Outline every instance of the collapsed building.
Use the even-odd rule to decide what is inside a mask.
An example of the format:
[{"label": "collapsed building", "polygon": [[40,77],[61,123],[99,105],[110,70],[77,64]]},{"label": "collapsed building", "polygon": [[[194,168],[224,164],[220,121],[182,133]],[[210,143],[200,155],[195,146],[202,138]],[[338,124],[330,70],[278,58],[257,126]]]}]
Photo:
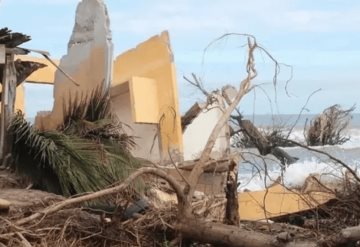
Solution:
[{"label": "collapsed building", "polygon": [[[203,103],[197,103],[181,118],[174,57],[171,47],[169,35],[166,31],[149,39],[122,54],[114,57],[109,18],[105,4],[100,0],[82,0],[77,8],[74,28],[68,44],[68,53],[59,60],[53,62],[62,70],[55,68],[50,60],[25,56],[18,56],[21,60],[37,62],[47,65],[33,73],[26,80],[30,82],[54,85],[53,97],[54,101],[52,110],[48,112],[43,111],[38,113],[35,120],[35,127],[42,130],[56,129],[63,123],[64,111],[72,101],[78,98],[84,98],[98,88],[109,88],[111,105],[113,114],[128,127],[129,134],[136,137],[136,145],[132,152],[134,156],[160,164],[180,181],[189,174],[195,164],[194,160],[199,158],[213,129],[227,106],[224,98],[220,92],[212,92],[210,101]],[[299,195],[278,184],[267,190],[258,192],[245,192],[239,194],[239,211],[241,219],[256,220],[279,216],[312,208],[331,199],[328,193],[321,191],[311,191],[311,195]],[[230,141],[229,126],[224,126],[211,153],[213,163],[200,179],[196,189],[203,193],[213,195],[224,194],[228,162],[235,162],[226,158],[230,156]],[[17,87],[16,109],[24,109],[24,99],[23,86]],[[280,199],[283,203],[279,204]]]}]

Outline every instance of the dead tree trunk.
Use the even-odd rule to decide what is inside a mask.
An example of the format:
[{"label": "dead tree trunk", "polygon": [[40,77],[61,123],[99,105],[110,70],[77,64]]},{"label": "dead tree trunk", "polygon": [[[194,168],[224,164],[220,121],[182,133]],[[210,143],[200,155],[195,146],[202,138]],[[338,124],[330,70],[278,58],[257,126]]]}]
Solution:
[{"label": "dead tree trunk", "polygon": [[261,233],[246,231],[239,228],[239,227],[207,222],[199,219],[193,219],[187,218],[179,222],[176,228],[186,237],[195,240],[220,246],[241,246],[264,247],[275,247],[272,243],[272,237]]},{"label": "dead tree trunk", "polygon": [[236,117],[232,117],[237,120],[239,125],[243,130],[245,134],[252,142],[258,150],[261,155],[265,155],[270,154],[274,155],[284,166],[287,165],[295,163],[297,160],[297,158],[291,156],[286,152],[282,149],[278,147],[272,145],[261,133],[253,124],[250,120],[245,120],[241,119],[241,115]]},{"label": "dead tree trunk", "polygon": [[5,63],[2,81],[2,88],[3,96],[1,102],[1,120],[0,143],[0,157],[2,161],[5,159],[6,155],[11,152],[11,147],[10,143],[11,143],[10,137],[7,132],[7,129],[9,125],[10,120],[14,112],[15,99],[16,95],[16,72],[14,62],[14,53],[9,53],[11,54],[6,54]]},{"label": "dead tree trunk", "polygon": [[177,230],[181,232],[184,237],[194,240],[219,246],[238,247],[276,247],[280,246],[285,247],[314,247],[318,245],[314,242],[296,242],[290,241],[288,242],[279,236],[273,236],[253,231],[242,229],[236,226],[232,226],[211,222],[207,222],[203,220],[191,218],[185,218],[180,221],[176,227]]},{"label": "dead tree trunk", "polygon": [[237,165],[234,161],[230,161],[233,163],[229,166],[229,170],[227,176],[227,182],[225,190],[226,198],[227,200],[225,212],[225,224],[238,226],[240,221],[239,212],[238,196],[237,187],[237,177],[238,179],[237,172]]}]

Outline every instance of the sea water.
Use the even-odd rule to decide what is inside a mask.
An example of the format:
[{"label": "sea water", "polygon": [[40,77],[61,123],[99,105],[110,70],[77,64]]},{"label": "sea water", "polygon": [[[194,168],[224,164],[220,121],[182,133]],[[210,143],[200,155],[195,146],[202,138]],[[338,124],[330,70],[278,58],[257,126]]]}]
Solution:
[{"label": "sea water", "polygon": [[[301,187],[304,183],[306,178],[311,174],[322,174],[321,179],[326,180],[339,179],[344,175],[345,169],[326,155],[321,154],[299,147],[287,147],[282,149],[292,156],[298,158],[297,162],[288,166],[285,170],[280,163],[274,156],[270,155],[263,157],[258,154],[257,150],[253,148],[242,150],[243,160],[240,164],[238,178],[240,184],[239,191],[249,190],[252,191],[262,190],[271,184],[282,175],[284,184],[289,187]],[[351,139],[342,145],[329,146],[311,147],[317,150],[323,151],[340,160],[349,166],[354,169],[360,168],[360,114],[353,114],[349,127],[343,133]],[[305,143],[304,132],[305,123],[313,119],[316,115],[304,115],[299,117],[296,115],[278,115],[274,116],[268,115],[257,115],[253,116],[246,116],[246,119],[252,120],[258,128],[269,128],[274,125],[276,126],[293,127],[293,131],[288,138],[301,143]]]}]

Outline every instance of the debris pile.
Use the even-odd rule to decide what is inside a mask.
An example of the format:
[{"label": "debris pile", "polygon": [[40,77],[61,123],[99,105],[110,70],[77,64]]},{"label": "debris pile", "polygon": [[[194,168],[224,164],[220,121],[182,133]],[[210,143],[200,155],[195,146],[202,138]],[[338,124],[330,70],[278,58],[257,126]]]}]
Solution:
[{"label": "debris pile", "polygon": [[[243,157],[241,151],[232,149],[230,143],[231,133],[241,130],[258,150],[261,157],[271,154],[280,160],[283,170],[298,160],[286,153],[274,139],[264,136],[251,121],[233,115],[243,97],[254,87],[253,81],[257,76],[254,53],[264,50],[251,35],[237,34],[247,39],[246,75],[237,89],[228,86],[212,92],[205,91],[200,79],[193,75],[193,80],[186,79],[206,96],[205,103],[197,103],[180,119],[173,56],[167,32],[158,35],[117,57],[113,64],[110,26],[105,5],[102,0],[82,0],[79,5],[67,55],[61,59],[53,81],[55,102],[52,111],[39,114],[34,125],[27,122],[22,112],[14,113],[16,77],[23,80],[36,70],[47,70],[40,63],[15,63],[13,53],[31,51],[15,47],[30,37],[14,33],[11,43],[7,37],[10,30],[0,29],[0,42],[7,41],[0,48],[0,60],[5,56],[5,63],[0,63],[3,76],[2,119],[0,136],[2,141],[0,179],[0,246],[209,246],[348,246],[360,240],[359,217],[359,178],[356,172],[344,163],[328,155],[334,161],[342,165],[347,171],[345,178],[338,183],[324,183],[317,174],[309,177],[302,188],[286,188],[281,177],[263,191],[250,191],[238,193],[238,166]],[[336,107],[325,112],[325,116],[345,116]],[[230,119],[238,121],[239,130],[230,129]],[[279,64],[269,53],[265,52],[275,64],[275,81]],[[314,126],[327,126],[320,117]],[[327,132],[327,127],[320,129],[321,134]],[[47,53],[41,52],[49,60]]]}]

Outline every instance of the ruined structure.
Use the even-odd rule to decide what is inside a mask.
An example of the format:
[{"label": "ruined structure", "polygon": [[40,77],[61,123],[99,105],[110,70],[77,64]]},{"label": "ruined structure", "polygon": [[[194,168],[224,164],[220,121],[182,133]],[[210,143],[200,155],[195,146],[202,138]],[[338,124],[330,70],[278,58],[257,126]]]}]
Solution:
[{"label": "ruined structure", "polygon": [[[119,120],[127,125],[129,134],[136,136],[137,145],[133,151],[135,156],[147,159],[156,162],[174,160],[182,160],[182,138],[175,67],[168,34],[165,32],[146,41],[135,48],[120,55],[113,62],[112,57],[113,48],[111,41],[111,34],[107,12],[102,0],[87,0],[81,2],[77,9],[74,29],[69,42],[68,53],[60,60],[59,65],[78,85],[52,66],[45,68],[28,78],[29,82],[54,84],[54,105],[51,112],[40,112],[35,121],[35,126],[40,129],[54,129],[61,125],[67,105],[77,97],[85,97],[95,89],[101,86],[106,88],[110,87],[112,110]],[[48,62],[43,59],[35,59]]]},{"label": "ruined structure", "polygon": [[182,139],[178,95],[175,66],[168,33],[164,31],[161,35],[155,36],[136,47],[120,55],[115,59],[114,68],[113,81],[111,87],[111,99],[114,112],[118,115],[119,119],[130,126],[132,130],[132,134],[138,137],[137,142],[138,146],[135,150],[135,155],[155,161],[165,160],[181,160],[182,146]]},{"label": "ruined structure", "polygon": [[113,46],[111,39],[110,23],[105,4],[100,0],[89,0],[80,2],[77,8],[74,28],[68,46],[68,53],[60,61],[60,67],[80,85],[76,85],[60,71],[56,71],[54,82],[54,105],[51,113],[42,113],[36,120],[36,126],[45,129],[53,129],[62,124],[65,109],[67,108],[70,101],[74,101],[76,97],[84,97],[95,89],[102,86],[108,87],[111,81],[112,57]]},{"label": "ruined structure", "polygon": [[[185,161],[176,169],[172,166],[165,171],[180,182],[184,182],[183,177],[188,177],[196,163],[192,161],[199,158],[213,129],[229,104],[228,99],[223,95],[224,91],[211,93],[205,104],[196,103],[184,116],[185,122],[181,123],[175,65],[168,33],[164,32],[155,36],[118,56],[114,60],[112,55],[113,49],[108,15],[103,0],[82,0],[77,9],[75,25],[69,42],[68,53],[59,62],[55,61],[76,83],[71,80],[51,65],[38,71],[26,79],[30,82],[39,83],[54,84],[54,105],[51,112],[40,112],[35,121],[35,126],[40,129],[53,130],[63,123],[64,108],[77,97],[85,96],[100,86],[105,87],[110,87],[110,98],[113,112],[121,121],[127,125],[129,134],[136,136],[137,147],[132,151],[134,156],[146,159],[157,163],[168,164],[174,161]],[[243,219],[261,219],[265,218],[263,208],[264,202],[270,206],[267,210],[276,216],[309,208],[299,198],[283,187],[275,186],[270,190],[268,199],[264,200],[265,191],[259,192],[248,192],[240,194],[240,214]],[[229,128],[225,125],[221,130],[210,156],[212,160],[201,176],[196,186],[196,190],[209,194],[223,194],[227,179],[224,175],[229,169],[229,160],[218,161],[229,154]],[[27,57],[26,59],[49,64],[47,60]],[[280,199],[285,201],[281,206],[277,203]],[[230,100],[235,97],[236,93],[232,95],[228,94]],[[24,97],[18,97],[19,103]],[[290,207],[281,207],[286,204]]]}]

